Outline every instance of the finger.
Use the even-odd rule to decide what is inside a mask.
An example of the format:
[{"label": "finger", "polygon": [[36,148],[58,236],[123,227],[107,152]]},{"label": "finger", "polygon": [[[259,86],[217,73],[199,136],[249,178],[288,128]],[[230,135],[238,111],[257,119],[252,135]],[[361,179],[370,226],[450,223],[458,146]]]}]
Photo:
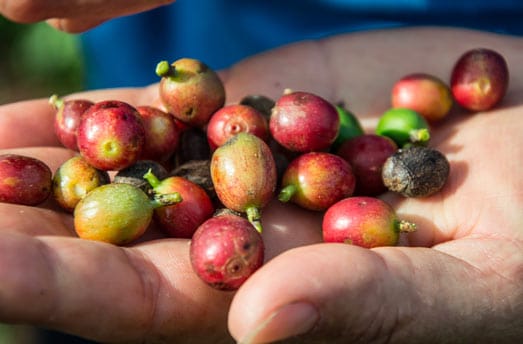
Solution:
[{"label": "finger", "polygon": [[55,111],[47,100],[41,99],[39,100],[34,100],[14,103],[0,106],[0,149],[15,147],[40,146],[58,146],[59,142],[54,133],[53,126]]},{"label": "finger", "polygon": [[[226,316],[231,294],[214,290],[201,282],[192,271],[189,263],[188,240],[165,240],[147,243],[135,248],[123,248],[107,244],[73,238],[55,237],[43,237],[35,238],[8,232],[0,242],[0,306],[0,322],[28,322],[102,342],[121,341],[144,342],[146,338],[152,342],[159,341],[191,340],[195,342],[219,342],[229,338],[226,332]],[[30,308],[26,305],[39,305]]]},{"label": "finger", "polygon": [[[233,300],[229,315],[229,328],[233,337],[243,343],[266,343],[296,336],[297,342],[327,342],[331,343],[364,342],[427,342],[442,342],[450,338],[466,338],[474,341],[482,336],[490,336],[482,330],[491,318],[505,313],[511,307],[504,304],[501,310],[494,305],[507,289],[501,292],[490,290],[489,286],[502,284],[502,278],[486,274],[459,259],[432,249],[424,248],[390,248],[371,250],[339,244],[320,244],[287,251],[266,264],[242,286]],[[508,295],[513,295],[517,287],[513,283]]]},{"label": "finger", "polygon": [[96,0],[82,1],[53,1],[51,2],[43,0],[5,0],[0,3],[0,12],[6,17],[14,21],[25,23],[31,23],[40,21],[51,18],[80,18],[83,16],[90,18],[98,18],[108,19],[124,15],[134,14],[174,2],[174,0],[135,0],[131,1],[121,0],[113,0],[110,7],[104,2]]},{"label": "finger", "polygon": [[414,222],[418,225],[418,231],[408,234],[409,242],[415,246],[430,246],[453,239],[462,238],[473,233],[484,235],[495,232],[499,234],[522,237],[521,233],[514,232],[514,228],[519,228],[523,220],[523,215],[518,211],[513,211],[514,207],[522,203],[523,179],[519,177],[520,161],[514,156],[523,156],[523,148],[519,145],[514,145],[513,140],[523,129],[523,122],[518,120],[522,107],[513,107],[471,115],[438,128],[431,145],[445,154],[450,164],[450,172],[448,180],[442,190],[432,196],[424,198],[407,198],[390,195],[385,195],[385,199],[391,203],[403,219]]},{"label": "finger", "polygon": [[23,147],[21,148],[16,148],[0,149],[0,155],[5,154],[14,154],[26,156],[31,157],[38,159],[46,164],[50,169],[53,174],[59,166],[64,162],[70,158],[76,155],[77,153],[71,150],[59,147]]},{"label": "finger", "polygon": [[[48,99],[38,99],[13,103],[0,106],[0,149],[19,147],[52,146],[59,146],[61,145],[56,137],[53,126],[56,113],[56,109],[50,105]],[[142,88],[122,88],[82,92],[71,94],[63,97],[66,99],[87,99],[95,102],[105,100],[121,100],[135,106],[151,104],[157,97],[157,84]]]},{"label": "finger", "polygon": [[54,18],[46,20],[47,24],[56,29],[60,31],[71,33],[81,33],[97,26],[101,24],[107,20],[105,19],[101,19],[96,17],[94,18],[82,18],[78,19],[66,18]]},{"label": "finger", "polygon": [[263,230],[262,234],[265,248],[265,260],[267,261],[287,250],[296,247],[322,242],[321,221],[322,216],[320,212],[314,212],[303,209],[295,205],[281,202],[274,198],[262,211],[262,222]]},{"label": "finger", "polygon": [[58,212],[47,208],[26,206],[4,203],[0,203],[0,232],[2,236],[9,232],[30,235],[28,236],[47,235],[75,236],[73,229],[73,220],[71,215],[64,212]]}]

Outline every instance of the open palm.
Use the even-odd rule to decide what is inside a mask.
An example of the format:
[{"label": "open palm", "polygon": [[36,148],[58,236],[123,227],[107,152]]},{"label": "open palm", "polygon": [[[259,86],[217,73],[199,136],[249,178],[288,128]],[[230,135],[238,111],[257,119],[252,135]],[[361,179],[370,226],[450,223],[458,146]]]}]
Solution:
[{"label": "open palm", "polygon": [[[523,280],[523,181],[521,174],[523,93],[521,39],[465,31],[429,28],[372,32],[335,37],[319,42],[303,42],[246,60],[222,73],[230,103],[248,94],[263,94],[277,98],[285,88],[314,92],[334,102],[343,101],[361,120],[367,130],[371,131],[379,115],[388,108],[391,84],[406,73],[423,71],[447,79],[454,61],[465,50],[479,46],[495,48],[507,58],[512,77],[506,100],[494,111],[471,115],[457,108],[445,122],[434,126],[431,145],[446,154],[452,166],[449,181],[441,193],[425,199],[406,199],[390,194],[383,195],[403,218],[416,222],[420,229],[403,240],[406,245],[369,250],[347,245],[321,243],[321,215],[274,201],[264,210],[263,221],[267,263],[236,292],[218,292],[200,282],[189,266],[187,240],[162,238],[151,228],[148,239],[126,248],[75,238],[71,216],[56,209],[52,200],[37,208],[0,203],[0,321],[32,323],[106,342],[231,342],[235,340],[266,342],[304,333],[297,342],[444,342],[510,342],[523,335],[523,294],[520,287]],[[38,157],[55,169],[73,153],[59,147],[52,130],[53,110],[44,99],[0,106],[0,153],[11,152]],[[135,105],[150,104],[156,99],[156,84],[147,88],[98,91],[72,96],[95,100],[118,99]]]}]

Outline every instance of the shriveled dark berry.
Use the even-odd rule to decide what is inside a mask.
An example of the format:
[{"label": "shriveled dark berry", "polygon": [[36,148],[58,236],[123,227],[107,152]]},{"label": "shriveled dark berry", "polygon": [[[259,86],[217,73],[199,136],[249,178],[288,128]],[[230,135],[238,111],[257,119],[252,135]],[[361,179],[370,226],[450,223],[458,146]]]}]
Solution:
[{"label": "shriveled dark berry", "polygon": [[199,128],[190,128],[183,131],[180,138],[179,146],[175,154],[175,165],[177,166],[191,160],[201,160],[210,159],[211,153],[210,147],[207,138],[205,131]]},{"label": "shriveled dark berry", "polygon": [[183,177],[200,186],[205,189],[208,194],[215,205],[217,206],[221,204],[216,194],[212,180],[210,172],[210,160],[206,159],[207,160],[191,160],[186,162],[181,165],[177,166],[171,173],[171,175]]},{"label": "shriveled dark berry", "polygon": [[271,111],[275,104],[274,100],[266,96],[262,95],[247,95],[241,99],[240,104],[244,105],[248,105],[256,109],[266,116],[268,120],[270,117]]},{"label": "shriveled dark berry", "polygon": [[450,166],[448,160],[442,153],[435,149],[423,146],[412,146],[412,147],[401,149],[387,159],[383,165],[382,174],[384,185],[390,190],[401,194],[407,197],[424,197],[429,196],[437,192],[443,187],[447,180],[450,170]]},{"label": "shriveled dark berry", "polygon": [[169,172],[159,163],[155,161],[151,160],[139,160],[134,164],[126,168],[119,171],[115,176],[113,181],[116,183],[125,183],[133,185],[141,189],[147,193],[151,190],[151,186],[148,181],[144,179],[144,175],[150,170],[157,178],[162,179],[166,178]]}]

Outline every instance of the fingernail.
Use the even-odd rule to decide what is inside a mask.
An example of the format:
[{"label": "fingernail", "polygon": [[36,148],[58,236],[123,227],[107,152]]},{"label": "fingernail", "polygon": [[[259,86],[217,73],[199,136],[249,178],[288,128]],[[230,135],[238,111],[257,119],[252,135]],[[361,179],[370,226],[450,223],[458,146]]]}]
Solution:
[{"label": "fingernail", "polygon": [[238,344],[250,344],[271,342],[288,338],[294,336],[306,333],[312,329],[319,319],[319,315],[316,307],[308,303],[300,302],[287,305],[277,310],[268,316],[263,322],[259,324],[246,335]]}]

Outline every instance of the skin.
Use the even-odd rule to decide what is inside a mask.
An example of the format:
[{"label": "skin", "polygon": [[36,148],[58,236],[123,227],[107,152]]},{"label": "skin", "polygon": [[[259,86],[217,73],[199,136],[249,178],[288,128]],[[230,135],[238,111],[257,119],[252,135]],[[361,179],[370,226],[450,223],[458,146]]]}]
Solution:
[{"label": "skin", "polygon": [[[230,103],[251,92],[277,97],[284,87],[312,91],[332,101],[345,100],[369,132],[380,114],[388,108],[390,88],[400,76],[420,69],[446,80],[456,58],[464,51],[475,46],[489,46],[505,54],[513,75],[505,100],[494,110],[472,116],[458,109],[433,128],[432,146],[446,154],[451,164],[451,176],[442,192],[425,199],[406,199],[390,194],[382,196],[394,206],[400,218],[418,223],[418,231],[401,240],[407,246],[366,249],[347,245],[321,243],[321,216],[289,204],[271,202],[262,215],[267,262],[236,293],[224,293],[205,286],[190,269],[188,240],[162,239],[152,230],[148,235],[157,239],[121,247],[73,238],[72,218],[48,203],[38,208],[0,203],[0,322],[37,324],[101,341],[139,342],[214,343],[245,342],[266,342],[305,332],[297,343],[342,342],[439,343],[443,342],[512,343],[523,336],[523,214],[523,181],[521,177],[523,89],[523,54],[523,39],[450,29],[418,28],[360,33],[335,37],[319,42],[303,42],[249,59],[222,73]],[[51,131],[53,111],[44,99],[0,106],[0,152],[23,153],[43,159],[54,169],[73,153],[60,148]],[[152,102],[157,98],[157,84],[145,89],[123,89],[80,94],[91,99],[117,98],[132,104]]]},{"label": "skin", "polygon": [[95,0],[74,0],[70,1],[66,0],[54,1],[50,3],[44,0],[0,0],[0,13],[7,18],[17,22],[26,23],[34,23],[39,21],[46,20],[52,26],[62,31],[75,33],[84,31],[96,26],[111,18],[137,13],[155,8],[160,6],[170,4],[176,0],[112,0],[109,7],[106,2]]}]

